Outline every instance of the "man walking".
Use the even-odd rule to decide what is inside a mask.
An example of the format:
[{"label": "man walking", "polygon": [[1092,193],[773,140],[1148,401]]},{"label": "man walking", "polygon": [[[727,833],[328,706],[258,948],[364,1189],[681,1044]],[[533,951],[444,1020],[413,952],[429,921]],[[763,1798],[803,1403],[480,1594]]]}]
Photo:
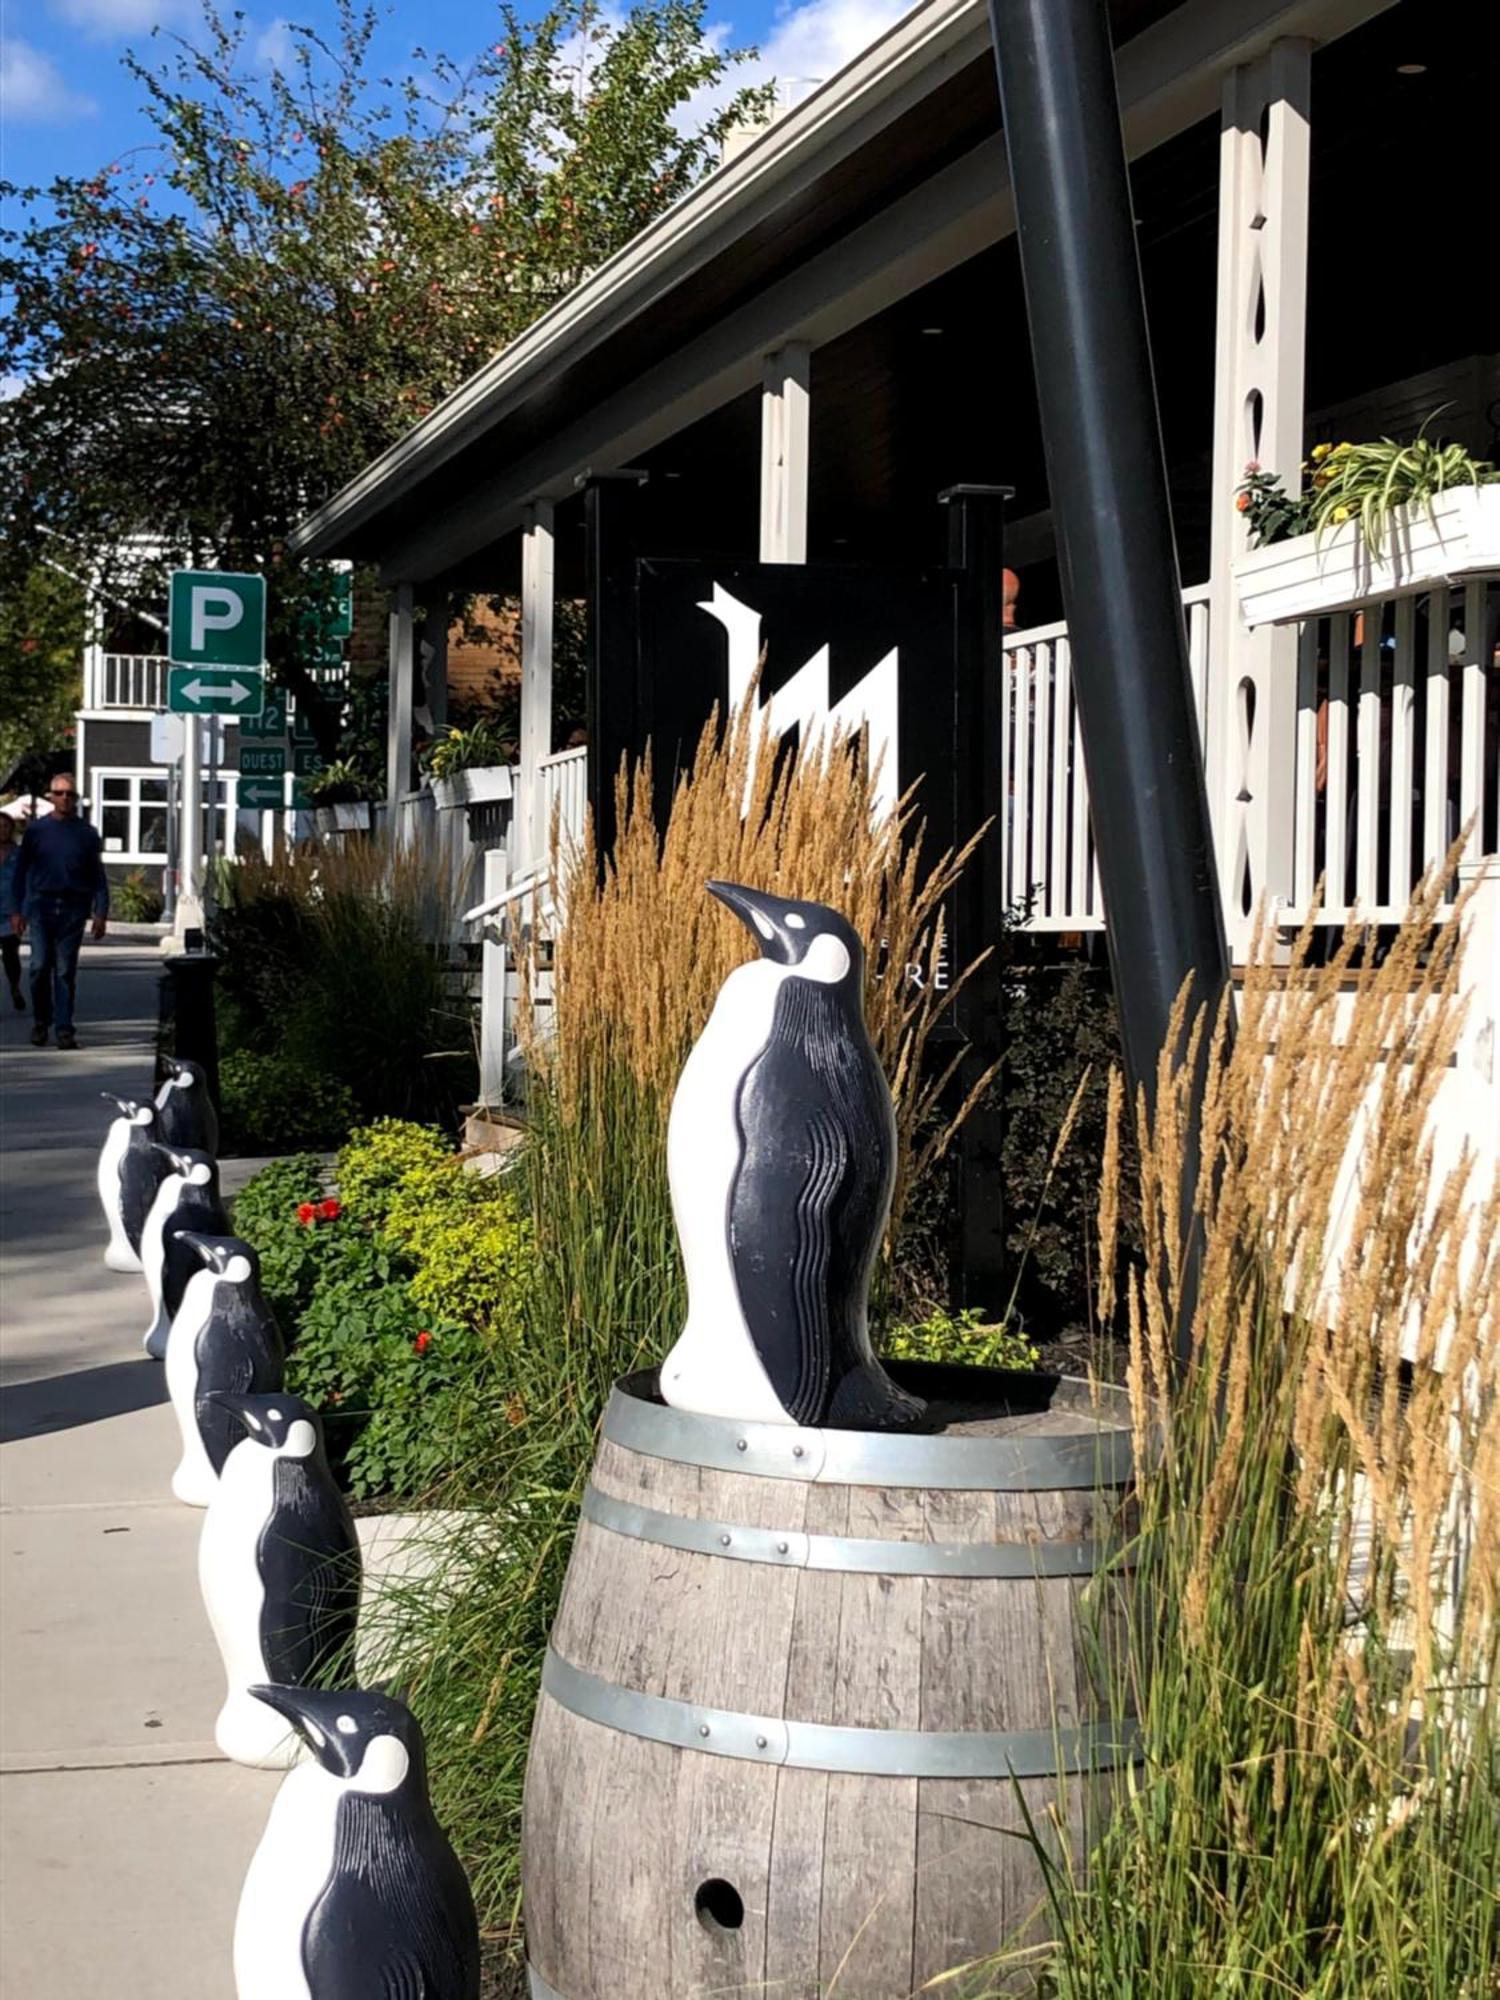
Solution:
[{"label": "man walking", "polygon": [[32,1044],[44,1047],[54,1018],[59,1049],[76,1049],[73,1015],[78,960],[85,927],[92,912],[92,937],[103,938],[110,902],[99,832],[78,816],[78,789],[68,772],[60,772],[50,781],[48,795],[54,811],[31,824],[24,837],[15,871],[11,928],[18,938],[31,926]]}]

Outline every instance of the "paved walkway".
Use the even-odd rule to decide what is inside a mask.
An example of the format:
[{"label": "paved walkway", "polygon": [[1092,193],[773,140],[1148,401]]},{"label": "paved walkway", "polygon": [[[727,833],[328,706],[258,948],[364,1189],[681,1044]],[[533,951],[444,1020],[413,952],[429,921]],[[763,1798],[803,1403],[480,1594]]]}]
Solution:
[{"label": "paved walkway", "polygon": [[233,2000],[229,1945],[241,1881],[279,1781],[222,1762],[211,1741],[222,1676],[195,1583],[199,1515],[173,1502],[167,1489],[177,1444],[161,1371],[139,1349],[146,1316],[143,1280],[106,1271],[94,1171],[108,1113],[97,1092],[148,1093],[160,960],[155,952],[111,944],[84,949],[76,1054],[30,1048],[27,1021],[8,1009],[0,1027],[0,1745],[0,1996],[25,2000]]}]

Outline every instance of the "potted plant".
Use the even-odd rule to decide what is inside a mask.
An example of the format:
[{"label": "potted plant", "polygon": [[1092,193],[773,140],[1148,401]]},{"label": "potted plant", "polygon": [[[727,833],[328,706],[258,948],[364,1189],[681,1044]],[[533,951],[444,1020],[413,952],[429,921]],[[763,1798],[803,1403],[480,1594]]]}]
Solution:
[{"label": "potted plant", "polygon": [[513,746],[503,739],[497,723],[484,718],[467,729],[452,727],[428,748],[423,762],[437,807],[446,808],[509,799],[512,787],[509,760]]},{"label": "potted plant", "polygon": [[380,786],[350,759],[338,759],[307,780],[306,791],[320,832],[369,830],[372,818],[372,803],[380,794]]},{"label": "potted plant", "polygon": [[1456,444],[1442,445],[1421,435],[1404,445],[1388,438],[1371,443],[1319,444],[1303,469],[1305,484],[1295,495],[1286,491],[1280,477],[1249,464],[1236,501],[1250,528],[1251,549],[1233,565],[1241,611],[1247,625],[1292,622],[1350,608],[1363,602],[1500,568],[1500,470]]}]

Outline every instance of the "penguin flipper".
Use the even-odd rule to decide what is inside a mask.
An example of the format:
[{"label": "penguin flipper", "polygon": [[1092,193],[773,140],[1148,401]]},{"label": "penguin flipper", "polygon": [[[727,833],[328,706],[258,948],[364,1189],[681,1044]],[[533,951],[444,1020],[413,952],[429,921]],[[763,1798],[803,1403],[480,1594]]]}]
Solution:
[{"label": "penguin flipper", "polygon": [[261,1629],[262,1651],[268,1679],[277,1685],[312,1686],[353,1640],[359,1600],[360,1576],[358,1540],[344,1502],[326,1475],[310,1475],[305,1461],[283,1458],[274,1465],[274,1529],[269,1524],[261,1536],[256,1558],[265,1587]]},{"label": "penguin flipper", "polygon": [[467,1877],[443,1834],[425,1806],[410,1819],[393,1798],[349,1795],[339,1803],[330,1880],[307,1917],[302,1952],[313,2000],[478,2000],[480,1971],[477,1923]]}]

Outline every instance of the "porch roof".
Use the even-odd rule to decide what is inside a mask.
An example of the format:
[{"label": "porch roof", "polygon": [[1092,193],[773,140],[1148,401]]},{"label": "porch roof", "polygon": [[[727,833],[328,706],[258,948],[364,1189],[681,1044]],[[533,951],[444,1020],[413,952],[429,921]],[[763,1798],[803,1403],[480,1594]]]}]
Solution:
[{"label": "porch roof", "polygon": [[[789,339],[821,346],[1012,232],[985,0],[924,0],[881,39],[629,243],[299,526],[290,544],[297,554],[378,561],[389,580],[423,581],[451,572],[518,526],[528,501],[568,498],[580,476],[622,465],[759,383],[762,355]],[[1141,154],[1217,110],[1222,74],[1289,34],[1329,41],[1393,4],[1385,0],[1111,0],[1128,150]]]}]

